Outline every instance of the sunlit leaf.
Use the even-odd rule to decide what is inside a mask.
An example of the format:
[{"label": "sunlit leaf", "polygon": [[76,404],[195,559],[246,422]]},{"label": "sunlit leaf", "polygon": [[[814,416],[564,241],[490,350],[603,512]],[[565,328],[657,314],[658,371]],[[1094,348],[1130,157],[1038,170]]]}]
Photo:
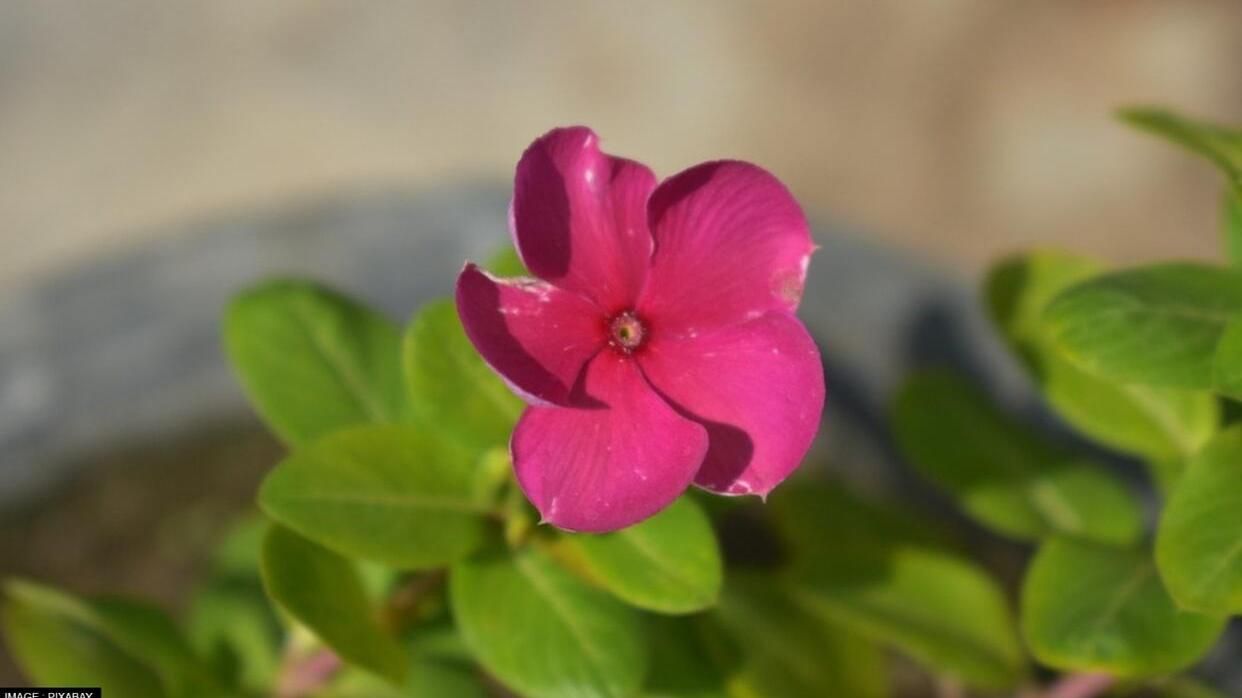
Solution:
[{"label": "sunlit leaf", "polygon": [[1189,389],[1205,390],[1214,388],[1214,365],[1217,347],[1229,323],[1242,312],[1242,271],[1191,263],[1168,263],[1105,274],[1069,288],[1051,303],[1043,315],[1048,329],[1062,351],[1082,368],[1112,380]]},{"label": "sunlit leaf", "polygon": [[1053,538],[1043,544],[1029,567],[1022,594],[1022,627],[1028,645],[1039,661],[1064,670],[1103,672],[1126,677],[1140,677],[1167,674],[1196,662],[1214,643],[1224,627],[1224,620],[1181,610],[1165,590],[1147,551]]},{"label": "sunlit leaf", "polygon": [[405,377],[411,412],[423,423],[456,433],[479,447],[506,446],[515,423],[524,405],[483,361],[465,334],[453,303],[446,300],[426,304],[414,317],[405,335],[403,352]]},{"label": "sunlit leaf", "polygon": [[365,426],[338,432],[287,457],[265,480],[259,494],[259,504],[269,516],[306,537],[347,556],[364,558],[408,570],[446,565],[466,555],[483,541],[484,517],[489,510],[474,451],[430,429],[411,426]]},{"label": "sunlit leaf", "polygon": [[450,593],[453,612],[465,640],[489,672],[522,695],[534,698],[630,698],[639,688],[647,671],[648,657],[643,628],[637,612],[605,592],[585,584],[533,546],[513,552],[495,547],[453,566],[450,575]]},{"label": "sunlit leaf", "polygon": [[645,609],[666,613],[689,613],[714,605],[721,586],[723,570],[718,544],[709,520],[698,505],[689,498],[681,498],[660,514],[634,526],[604,535],[569,535],[563,540],[575,551],[581,563],[594,580],[626,602]]},{"label": "sunlit leaf", "polygon": [[1183,608],[1221,615],[1242,613],[1242,427],[1234,427],[1220,434],[1193,460],[1179,481],[1162,516],[1157,539],[1156,556],[1160,572],[1172,595]]},{"label": "sunlit leaf", "polygon": [[225,345],[230,359],[255,408],[280,438],[290,445],[303,445],[340,428],[365,423],[398,421],[403,417],[405,400],[401,370],[401,341],[399,329],[388,319],[335,291],[304,281],[276,279],[239,294],[228,307],[224,327]]},{"label": "sunlit leaf", "polygon": [[1011,257],[992,268],[985,285],[990,315],[1008,344],[1029,371],[1051,407],[1072,426],[1090,438],[1118,450],[1156,460],[1168,461],[1194,453],[1213,433],[1220,418],[1217,400],[1207,391],[1190,391],[1114,382],[1089,373],[1064,358],[1040,317],[1049,301],[1066,288],[1102,272],[1095,261],[1066,253],[1042,251]]}]

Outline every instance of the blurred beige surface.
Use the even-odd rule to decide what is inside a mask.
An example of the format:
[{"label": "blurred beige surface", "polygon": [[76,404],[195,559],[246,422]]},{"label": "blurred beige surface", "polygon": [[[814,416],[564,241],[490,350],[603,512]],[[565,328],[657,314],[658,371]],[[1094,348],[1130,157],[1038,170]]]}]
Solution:
[{"label": "blurred beige surface", "polygon": [[875,236],[974,271],[995,254],[1034,244],[1071,246],[1121,260],[1215,254],[1218,180],[1208,166],[1114,124],[1109,113],[1119,105],[1156,101],[1205,116],[1242,123],[1242,1],[1000,3],[996,0],[877,0],[866,2],[444,2],[438,3],[239,1],[223,2],[5,0],[0,15],[0,288],[22,283],[177,228],[177,223],[240,207],[273,204],[338,188],[419,187],[460,178],[506,178],[524,145],[550,126],[575,122],[593,125],[609,150],[645,160],[664,175],[703,159],[737,157],[760,162],[787,181],[811,211],[827,213],[873,232]]}]

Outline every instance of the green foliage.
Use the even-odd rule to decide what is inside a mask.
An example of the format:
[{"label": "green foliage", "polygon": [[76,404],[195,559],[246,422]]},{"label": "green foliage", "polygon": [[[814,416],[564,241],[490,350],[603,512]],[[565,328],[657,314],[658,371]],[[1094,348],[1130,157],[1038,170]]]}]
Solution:
[{"label": "green foliage", "polygon": [[738,651],[714,616],[708,613],[689,616],[651,616],[646,624],[651,663],[646,684],[640,693],[641,698],[723,698],[737,696],[746,692],[728,689],[731,677],[737,669]]},{"label": "green foliage", "polygon": [[1192,119],[1161,109],[1144,107],[1123,110],[1120,115],[1124,120],[1137,127],[1163,137],[1205,157],[1219,167],[1233,187],[1242,188],[1242,130],[1222,126]]},{"label": "green foliage", "polygon": [[304,536],[345,555],[377,561],[400,569],[421,569],[446,565],[466,555],[482,543],[490,492],[476,461],[476,452],[427,429],[415,426],[362,426],[336,433],[291,455],[266,478],[259,494],[260,505],[270,517]]},{"label": "green foliage", "polygon": [[414,658],[408,667],[405,681],[397,687],[363,672],[347,670],[332,683],[328,690],[317,694],[317,698],[488,698],[492,695],[474,669],[468,665]]},{"label": "green foliage", "polygon": [[529,546],[517,552],[494,547],[451,567],[450,592],[454,616],[467,643],[487,670],[520,694],[537,698],[628,698],[641,686],[648,666],[648,652],[641,620],[637,613],[608,594],[583,583],[537,548]]},{"label": "green foliage", "polygon": [[629,604],[661,613],[687,613],[704,609],[714,605],[722,583],[723,568],[717,542],[709,520],[700,507],[688,497],[682,497],[662,513],[635,526],[605,535],[567,535],[567,546],[590,578]]},{"label": "green foliage", "polygon": [[227,311],[224,327],[225,346],[232,364],[256,409],[281,439],[293,446],[304,445],[335,430],[362,423],[399,421],[406,411],[400,364],[400,331],[385,317],[332,290],[305,281],[277,280],[260,285],[237,296]]},{"label": "green foliage", "polygon": [[996,410],[974,387],[947,372],[930,371],[912,375],[898,393],[894,411],[894,431],[904,453],[923,475],[960,500],[962,507],[983,525],[1014,538],[1033,540],[1057,533],[1102,541],[1133,542],[1141,531],[1140,511],[1125,487],[1103,469],[1070,456]]},{"label": "green foliage", "polygon": [[984,286],[990,314],[1001,335],[1033,377],[1049,405],[1068,423],[1097,442],[1124,452],[1167,462],[1193,454],[1212,434],[1219,420],[1217,400],[1209,393],[1113,382],[1089,373],[1063,357],[1041,316],[1048,303],[1061,291],[1100,273],[1099,265],[1089,259],[1060,252],[1040,251],[1008,258],[991,269]]},{"label": "green foliage", "polygon": [[161,611],[142,603],[118,599],[83,600],[30,582],[12,581],[6,585],[3,619],[6,636],[15,657],[31,680],[50,685],[98,685],[117,695],[143,697],[191,698],[220,695],[218,687],[192,653],[179,629]]},{"label": "green foliage", "polygon": [[1014,687],[1025,675],[1025,663],[1007,602],[1001,589],[984,570],[948,549],[920,523],[906,515],[860,500],[837,487],[788,486],[773,493],[770,503],[793,554],[790,596],[800,607],[858,635],[896,647],[940,673],[950,674],[975,687],[999,690]]},{"label": "green foliage", "polygon": [[398,683],[404,679],[407,661],[403,649],[380,625],[378,613],[366,591],[358,571],[347,559],[280,526],[273,525],[263,544],[261,566],[263,580],[269,596],[289,615],[308,629],[346,661]]},{"label": "green foliage", "polygon": [[1147,551],[1114,547],[1064,539],[1052,539],[1044,543],[1029,568],[1022,594],[1022,626],[1027,645],[1040,661],[1061,669],[1102,672],[1128,677],[1160,676],[1192,664],[1210,648],[1223,629],[1224,620],[1179,609],[1165,590]]},{"label": "green foliage", "polygon": [[1242,188],[1226,191],[1223,196],[1222,213],[1222,235],[1228,259],[1236,266],[1242,265]]},{"label": "green foliage", "polygon": [[888,695],[887,664],[881,651],[873,644],[845,631],[810,608],[803,607],[797,592],[786,588],[761,575],[738,575],[730,580],[717,614],[723,626],[731,632],[742,652],[736,676],[729,681],[735,694],[765,696],[849,696],[853,698],[881,698]]},{"label": "green foliage", "polygon": [[1174,491],[1161,519],[1156,548],[1156,558],[1160,573],[1174,599],[1184,608],[1219,615],[1242,613],[1242,427],[1234,427],[1220,434],[1193,460]]},{"label": "green foliage", "polygon": [[243,521],[228,534],[214,552],[208,573],[191,598],[186,628],[189,641],[199,655],[209,664],[214,675],[233,691],[265,692],[274,684],[280,657],[280,627],[275,613],[264,592],[259,570],[262,540],[267,530],[267,523],[255,517]]},{"label": "green foliage", "polygon": [[405,379],[412,412],[422,423],[460,434],[464,442],[481,447],[506,445],[515,422],[524,405],[482,360],[465,335],[453,303],[446,300],[429,303],[417,313],[406,332],[403,350]]},{"label": "green foliage", "polygon": [[1062,352],[1084,369],[1115,381],[1199,390],[1217,388],[1214,378],[1217,349],[1228,326],[1242,311],[1242,271],[1191,263],[1167,263],[1101,275],[1064,291],[1048,307],[1043,317]]}]

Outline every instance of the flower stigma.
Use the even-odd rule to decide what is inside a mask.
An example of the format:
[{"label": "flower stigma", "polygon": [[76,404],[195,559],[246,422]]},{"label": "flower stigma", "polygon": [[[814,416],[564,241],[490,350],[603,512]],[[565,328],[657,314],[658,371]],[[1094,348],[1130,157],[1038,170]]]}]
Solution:
[{"label": "flower stigma", "polygon": [[626,311],[614,317],[610,324],[610,343],[616,348],[625,353],[631,353],[641,345],[645,338],[645,328],[641,320],[632,311]]}]

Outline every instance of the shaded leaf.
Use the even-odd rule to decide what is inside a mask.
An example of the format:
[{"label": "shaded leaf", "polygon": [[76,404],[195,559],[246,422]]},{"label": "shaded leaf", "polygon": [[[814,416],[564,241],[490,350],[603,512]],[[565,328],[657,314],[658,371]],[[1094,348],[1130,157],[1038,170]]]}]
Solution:
[{"label": "shaded leaf", "polygon": [[592,697],[627,698],[637,691],[645,676],[648,659],[642,625],[636,612],[607,594],[578,580],[535,547],[514,552],[493,548],[455,565],[450,572],[450,593],[453,612],[463,637],[486,669],[515,691],[534,698]]},{"label": "shaded leaf", "polygon": [[1162,515],[1156,545],[1156,557],[1162,577],[1172,595],[1183,608],[1221,615],[1242,613],[1242,427],[1234,427],[1218,435],[1191,463],[1179,481]]},{"label": "shaded leaf", "polygon": [[1167,460],[1190,455],[1212,435],[1219,421],[1218,402],[1210,393],[1119,383],[1101,378],[1082,370],[1062,356],[1041,317],[1047,303],[1064,289],[1100,273],[1100,265],[1086,258],[1054,251],[1040,251],[1012,257],[992,268],[985,285],[990,315],[1008,344],[1030,372],[1050,406],[1071,425],[1090,438],[1115,449],[1152,459]]},{"label": "shaded leaf", "polygon": [[1063,670],[1103,672],[1125,677],[1155,676],[1169,673],[1194,663],[1212,646],[1224,627],[1224,620],[1178,609],[1164,588],[1149,555],[1145,551],[1113,547],[1065,539],[1051,539],[1043,544],[1029,567],[1022,593],[1022,627],[1029,648],[1040,661]]},{"label": "shaded leaf", "polygon": [[[642,698],[726,698],[727,694],[728,677],[736,667],[736,655],[732,654],[734,647],[726,644],[725,634],[711,616],[701,614],[693,616],[653,616],[647,623],[651,662],[647,682],[640,694]],[[726,657],[721,653],[726,651],[730,652]]]},{"label": "shaded leaf", "polygon": [[398,687],[364,673],[348,670],[342,673],[327,691],[316,694],[318,698],[487,698],[492,695],[476,671],[466,664],[437,661],[416,658],[409,665],[405,681]]},{"label": "shaded leaf", "polygon": [[458,433],[471,444],[480,447],[507,446],[510,434],[524,405],[483,361],[465,334],[452,301],[444,300],[426,304],[415,316],[406,332],[403,348],[405,378],[411,412],[422,423]]},{"label": "shaded leaf", "polygon": [[894,430],[902,452],[923,475],[959,500],[963,508],[983,525],[1018,539],[1035,539],[1058,533],[1103,541],[1130,542],[1141,533],[1141,512],[1124,485],[1103,469],[1085,461],[1073,459],[995,409],[985,397],[971,385],[948,372],[930,371],[911,375],[896,397],[893,419]]},{"label": "shaded leaf", "polygon": [[236,690],[264,691],[272,685],[280,659],[281,628],[274,609],[265,595],[259,570],[263,538],[269,524],[256,514],[241,519],[213,549],[207,574],[190,599],[186,628],[187,638],[197,654],[209,664],[214,674]]},{"label": "shaded leaf", "polygon": [[564,541],[576,551],[581,563],[592,579],[626,602],[644,609],[665,613],[687,613],[707,608],[715,603],[722,583],[723,568],[717,540],[709,520],[698,505],[684,496],[658,515],[626,529],[603,535],[567,535]]},{"label": "shaded leaf", "polygon": [[1242,311],[1242,271],[1191,263],[1168,263],[1105,274],[1069,288],[1049,305],[1043,316],[1051,334],[1066,356],[1086,370],[1116,381],[1204,390],[1214,388],[1214,362],[1218,344],[1228,324]]},{"label": "shaded leaf", "polygon": [[332,435],[287,457],[265,480],[259,494],[259,504],[269,516],[306,537],[347,556],[363,558],[410,570],[445,565],[466,555],[483,541],[484,517],[489,510],[474,451],[435,432],[414,427],[377,425],[352,428]]},{"label": "shaded leaf", "polygon": [[1002,590],[983,569],[949,550],[928,526],[905,514],[868,503],[834,486],[787,486],[775,492],[770,501],[783,536],[791,542],[790,595],[799,606],[867,639],[893,646],[938,672],[956,677],[970,685],[986,689],[1004,689],[1016,685],[1025,674],[1025,664],[1014,624]]},{"label": "shaded leaf", "polygon": [[394,323],[357,302],[334,291],[305,281],[276,279],[239,294],[229,306],[224,323],[225,346],[230,359],[253,405],[276,434],[289,445],[302,445],[343,427],[371,422],[395,422],[402,418],[405,407],[400,361],[401,347],[400,332]]},{"label": "shaded leaf", "polygon": [[742,650],[740,673],[729,682],[735,694],[766,696],[849,696],[853,698],[888,696],[887,667],[883,654],[872,644],[841,629],[818,614],[799,605],[799,596],[765,576],[742,576],[732,577],[716,614]]},{"label": "shaded leaf", "polygon": [[307,628],[346,661],[398,683],[404,679],[406,658],[401,646],[379,626],[376,610],[367,595],[359,574],[349,561],[279,525],[272,525],[264,544],[262,554],[262,576],[269,596],[287,613]]},{"label": "shaded leaf", "polygon": [[227,681],[230,686],[251,691],[261,691],[271,686],[279,663],[280,627],[261,587],[238,580],[213,579],[200,588],[191,599],[187,624],[188,638],[197,653],[210,663],[214,674]]}]

